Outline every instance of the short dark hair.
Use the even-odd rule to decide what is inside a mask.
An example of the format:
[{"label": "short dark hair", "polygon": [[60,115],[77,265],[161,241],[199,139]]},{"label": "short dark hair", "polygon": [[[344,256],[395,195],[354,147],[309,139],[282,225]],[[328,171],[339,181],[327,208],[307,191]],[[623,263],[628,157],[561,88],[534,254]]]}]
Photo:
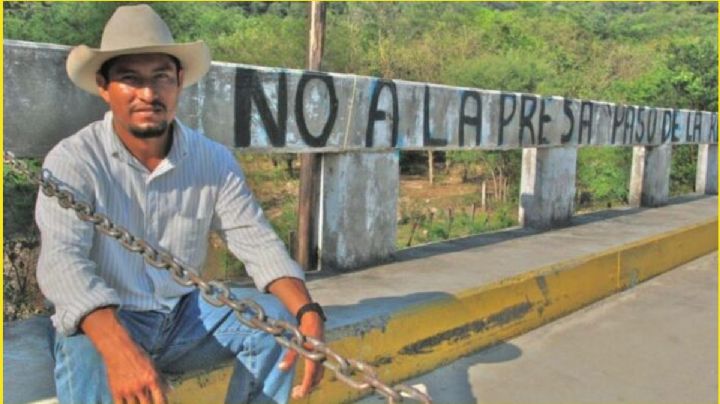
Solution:
[{"label": "short dark hair", "polygon": [[[109,71],[112,66],[117,60],[119,58],[123,56],[117,56],[107,60],[103,63],[98,71],[99,74],[104,78],[106,83],[109,82]],[[176,57],[172,55],[166,54],[172,60],[176,67],[178,74],[182,67],[181,63]]]}]

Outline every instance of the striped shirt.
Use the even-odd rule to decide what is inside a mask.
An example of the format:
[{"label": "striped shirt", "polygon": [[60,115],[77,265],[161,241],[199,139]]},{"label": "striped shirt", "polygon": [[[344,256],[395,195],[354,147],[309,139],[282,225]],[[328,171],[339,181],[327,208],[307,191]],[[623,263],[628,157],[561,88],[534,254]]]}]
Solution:
[{"label": "striped shirt", "polygon": [[[134,235],[174,255],[182,265],[201,271],[207,254],[209,232],[215,229],[231,250],[244,264],[259,290],[264,290],[269,283],[281,277],[305,278],[302,270],[289,256],[285,247],[267,221],[247,186],[243,173],[228,149],[175,120],[171,150],[164,160],[151,172],[129,153],[112,129],[112,115],[109,111],[103,120],[95,122],[57,144],[46,157],[43,167],[79,200],[86,202]],[[77,218],[73,211],[61,208],[54,199],[39,193],[35,216],[41,233],[41,250],[36,274],[42,291],[55,307],[52,323],[61,334],[76,334],[79,321],[90,312],[102,306],[117,305],[125,310],[169,312],[190,288],[176,284],[168,271],[161,271],[145,263],[139,254],[127,251],[116,241],[94,230],[92,225]]]}]

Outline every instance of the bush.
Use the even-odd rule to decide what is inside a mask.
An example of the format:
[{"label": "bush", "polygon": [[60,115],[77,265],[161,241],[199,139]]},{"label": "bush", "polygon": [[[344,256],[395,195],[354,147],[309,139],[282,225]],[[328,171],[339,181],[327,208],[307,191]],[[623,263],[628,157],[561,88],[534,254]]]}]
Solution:
[{"label": "bush", "polygon": [[632,161],[632,148],[626,147],[586,147],[578,150],[577,173],[576,187],[578,194],[588,193],[594,203],[602,204],[613,203],[611,204],[627,203],[629,189],[630,173]]}]

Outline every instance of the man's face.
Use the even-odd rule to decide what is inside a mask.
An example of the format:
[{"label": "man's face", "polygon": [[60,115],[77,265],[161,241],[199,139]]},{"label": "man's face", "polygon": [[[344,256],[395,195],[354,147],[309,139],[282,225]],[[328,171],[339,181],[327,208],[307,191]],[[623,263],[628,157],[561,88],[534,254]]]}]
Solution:
[{"label": "man's face", "polygon": [[166,132],[176,113],[176,109],[182,86],[183,70],[178,71],[176,65],[170,56],[163,54],[140,54],[117,57],[112,63],[107,73],[108,83],[102,75],[98,74],[97,78],[100,96],[108,103],[113,114],[116,130],[126,131],[138,138],[150,138],[162,136]]}]

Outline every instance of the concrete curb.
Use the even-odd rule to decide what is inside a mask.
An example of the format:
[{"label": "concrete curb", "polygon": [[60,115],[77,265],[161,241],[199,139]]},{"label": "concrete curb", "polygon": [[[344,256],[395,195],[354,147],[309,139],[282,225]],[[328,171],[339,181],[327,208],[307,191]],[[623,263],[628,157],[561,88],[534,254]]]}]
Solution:
[{"label": "concrete curb", "polygon": [[[526,332],[612,294],[632,287],[639,283],[717,249],[718,239],[718,218],[705,221],[601,252],[543,267],[481,287],[469,289],[446,298],[441,298],[400,311],[390,316],[383,329],[373,329],[364,334],[349,336],[330,342],[333,349],[344,355],[362,359],[377,367],[380,379],[388,383],[395,383],[431,370],[465,355]],[[179,403],[222,402],[231,370],[226,368],[197,377],[186,379],[177,385],[169,401]],[[295,402],[318,403],[335,403],[353,400],[363,396],[356,391],[352,391],[342,383],[327,375],[320,387],[307,399]]]}]

